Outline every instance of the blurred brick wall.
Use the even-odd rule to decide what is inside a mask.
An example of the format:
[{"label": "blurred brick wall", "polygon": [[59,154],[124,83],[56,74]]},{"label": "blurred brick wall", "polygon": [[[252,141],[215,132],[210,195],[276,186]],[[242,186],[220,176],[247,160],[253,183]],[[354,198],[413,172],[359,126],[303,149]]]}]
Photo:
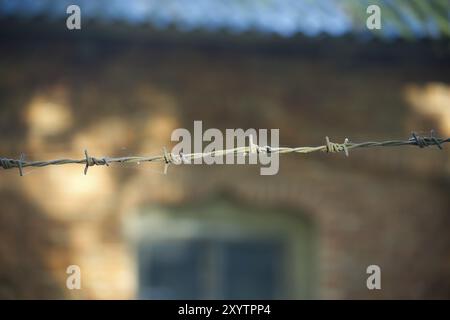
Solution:
[{"label": "blurred brick wall", "polygon": [[[130,213],[147,204],[179,204],[195,202],[226,190],[238,201],[277,208],[287,206],[307,214],[316,223],[319,235],[317,285],[318,298],[450,298],[450,256],[449,149],[442,151],[410,148],[354,151],[347,160],[341,155],[288,155],[281,158],[281,172],[275,176],[260,176],[255,166],[195,166],[170,168],[166,178],[158,164],[122,167],[93,167],[85,177],[80,166],[52,167],[30,171],[20,179],[16,171],[2,171],[0,182],[0,293],[1,298],[134,298],[137,287],[135,259],[123,233],[123,223]],[[177,127],[192,128],[193,120],[203,120],[205,128],[280,128],[282,145],[322,144],[326,134],[338,142],[347,137],[355,141],[407,137],[412,129],[423,131],[433,128],[448,136],[448,115],[450,84],[448,64],[441,65],[433,56],[401,58],[402,46],[392,45],[381,57],[352,51],[354,43],[345,41],[330,48],[322,44],[316,47],[317,55],[300,51],[274,51],[248,46],[243,49],[175,44],[167,46],[137,41],[93,41],[88,39],[75,40],[61,39],[11,39],[0,44],[0,135],[1,156],[18,157],[22,151],[31,159],[53,158],[61,156],[81,158],[84,147],[93,155],[159,154],[163,146],[170,146],[170,133]],[[82,291],[70,291],[65,288],[66,266],[77,263],[82,269]],[[366,267],[372,263],[382,267],[382,291],[369,291],[366,287]],[[421,53],[427,44],[415,44]]]}]

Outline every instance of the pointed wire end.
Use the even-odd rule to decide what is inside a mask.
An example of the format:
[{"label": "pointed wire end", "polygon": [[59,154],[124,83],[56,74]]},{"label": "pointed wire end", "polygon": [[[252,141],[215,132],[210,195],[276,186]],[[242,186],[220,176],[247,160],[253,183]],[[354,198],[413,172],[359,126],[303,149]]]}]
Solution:
[{"label": "pointed wire end", "polygon": [[163,151],[164,163],[165,161],[164,166],[164,172],[163,170],[164,175],[167,175],[167,173],[169,165],[171,162],[169,154],[168,155],[166,147],[163,147]]},{"label": "pointed wire end", "polygon": [[18,163],[19,175],[22,177],[23,176],[22,163],[24,161],[24,157],[25,157],[23,153],[20,156],[20,158]]},{"label": "pointed wire end", "polygon": [[441,144],[441,142],[440,142],[438,137],[436,137],[435,132],[435,130],[433,129],[431,129],[430,134],[431,139],[440,150],[443,150],[443,148]]},{"label": "pointed wire end", "polygon": [[87,175],[88,170],[89,166],[89,157],[87,149],[84,150],[84,151],[86,162],[86,164],[84,170],[84,175]]},{"label": "pointed wire end", "polygon": [[347,138],[345,138],[343,145],[343,147],[346,157],[349,157],[349,151],[347,145],[349,143],[349,139]]},{"label": "pointed wire end", "polygon": [[325,136],[326,144],[326,150],[324,151],[329,152],[330,152],[330,141],[328,136]]}]

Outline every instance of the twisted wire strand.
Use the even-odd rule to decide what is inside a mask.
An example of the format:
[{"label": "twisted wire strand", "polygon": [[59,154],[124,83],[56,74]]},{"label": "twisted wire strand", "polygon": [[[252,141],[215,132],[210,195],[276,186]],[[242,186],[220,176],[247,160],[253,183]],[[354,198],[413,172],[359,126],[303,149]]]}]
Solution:
[{"label": "twisted wire strand", "polygon": [[163,151],[163,155],[151,156],[104,157],[100,158],[89,156],[88,151],[84,151],[85,158],[81,159],[59,159],[44,161],[26,161],[22,153],[20,159],[0,158],[0,166],[4,169],[9,169],[18,168],[21,177],[23,174],[23,168],[30,167],[44,167],[54,165],[81,164],[85,165],[84,174],[86,175],[90,166],[108,166],[112,163],[118,163],[122,164],[131,163],[160,162],[164,162],[164,173],[167,174],[167,169],[170,164],[186,164],[196,159],[208,157],[224,156],[230,154],[236,154],[248,155],[252,153],[280,154],[293,153],[300,153],[305,154],[315,152],[320,152],[335,153],[344,152],[347,157],[350,150],[360,148],[386,147],[415,146],[422,148],[432,146],[436,146],[442,150],[442,144],[450,142],[450,138],[445,139],[436,137],[432,130],[430,136],[426,137],[420,136],[413,132],[411,138],[404,140],[373,141],[358,143],[351,142],[346,138],[343,143],[339,143],[331,142],[328,137],[325,137],[325,144],[320,146],[284,147],[259,146],[254,144],[251,135],[249,146],[220,150],[204,153],[176,154],[168,153],[164,147]]}]

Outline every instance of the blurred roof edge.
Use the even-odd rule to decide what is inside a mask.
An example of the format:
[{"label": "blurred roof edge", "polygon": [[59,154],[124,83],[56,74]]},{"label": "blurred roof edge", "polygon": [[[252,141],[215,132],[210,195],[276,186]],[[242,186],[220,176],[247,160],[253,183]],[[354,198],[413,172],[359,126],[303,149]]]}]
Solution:
[{"label": "blurred roof edge", "polygon": [[44,17],[35,17],[31,19],[0,19],[0,38],[3,39],[0,46],[6,48],[12,43],[21,42],[30,46],[41,45],[46,46],[49,42],[60,43],[71,42],[82,45],[73,48],[94,49],[92,44],[104,44],[104,50],[110,50],[114,48],[129,48],[134,46],[163,49],[199,49],[211,52],[223,51],[240,53],[276,54],[300,56],[313,59],[339,60],[341,65],[350,63],[355,66],[361,60],[374,62],[409,63],[420,63],[431,58],[440,65],[448,65],[450,54],[450,44],[444,39],[435,39],[423,38],[412,41],[405,39],[375,39],[358,37],[352,34],[345,34],[338,37],[324,33],[311,37],[298,33],[288,38],[280,36],[276,34],[266,35],[253,31],[242,32],[237,36],[226,29],[217,30],[213,32],[199,28],[188,32],[179,32],[174,25],[161,29],[155,28],[151,25],[144,25],[132,27],[128,24],[120,21],[112,23],[106,23],[96,20],[83,21],[82,28],[85,32],[67,30],[64,21],[60,20],[49,21]]},{"label": "blurred roof edge", "polygon": [[[329,0],[206,0],[193,0],[188,2],[181,0],[152,1],[148,0],[71,0],[52,1],[48,0],[0,0],[0,20],[12,20],[37,21],[36,19],[52,21],[66,20],[66,8],[71,4],[79,5],[82,12],[82,24],[86,26],[94,21],[99,24],[110,25],[121,24],[128,25],[130,30],[149,27],[161,30],[168,29],[175,30],[181,34],[197,31],[210,32],[219,34],[225,32],[231,35],[240,35],[248,33],[259,33],[263,36],[274,36],[291,38],[301,34],[307,37],[321,37],[325,34],[331,37],[339,37],[350,35],[363,39],[380,38],[386,40],[404,39],[409,40],[450,38],[450,6],[446,0],[399,0],[395,1],[389,0],[358,1],[348,0],[333,1]],[[382,9],[382,29],[371,31],[366,28],[367,8],[371,4],[378,4]]]}]

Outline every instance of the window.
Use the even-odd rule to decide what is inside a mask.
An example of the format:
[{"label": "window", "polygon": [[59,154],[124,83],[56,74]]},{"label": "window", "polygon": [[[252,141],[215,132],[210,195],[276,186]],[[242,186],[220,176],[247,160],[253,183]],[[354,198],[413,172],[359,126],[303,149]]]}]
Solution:
[{"label": "window", "polygon": [[200,299],[204,298],[221,299],[275,299],[281,290],[281,284],[283,257],[283,243],[274,239],[222,240],[208,239],[198,240],[172,241],[168,243],[143,244],[140,254],[140,296],[145,299]]},{"label": "window", "polygon": [[299,217],[298,213],[280,211],[260,210],[240,207],[221,201],[190,208],[149,208],[143,211],[131,225],[130,233],[136,235],[136,253],[138,269],[139,298],[146,299],[250,299],[311,298],[313,293],[314,273],[313,235],[311,224]]}]

